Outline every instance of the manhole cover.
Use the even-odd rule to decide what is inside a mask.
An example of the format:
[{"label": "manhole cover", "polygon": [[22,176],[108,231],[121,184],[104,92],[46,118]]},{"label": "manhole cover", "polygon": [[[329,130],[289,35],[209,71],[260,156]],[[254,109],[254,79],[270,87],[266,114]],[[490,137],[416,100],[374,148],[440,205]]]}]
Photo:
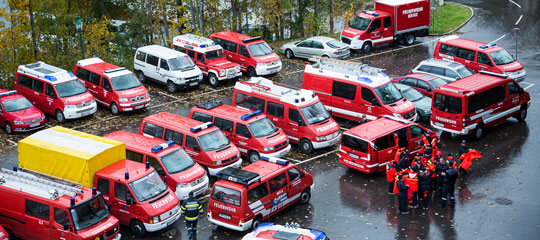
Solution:
[{"label": "manhole cover", "polygon": [[512,203],[513,202],[509,199],[503,198],[498,198],[494,200],[496,201],[495,202],[501,205],[511,205]]}]

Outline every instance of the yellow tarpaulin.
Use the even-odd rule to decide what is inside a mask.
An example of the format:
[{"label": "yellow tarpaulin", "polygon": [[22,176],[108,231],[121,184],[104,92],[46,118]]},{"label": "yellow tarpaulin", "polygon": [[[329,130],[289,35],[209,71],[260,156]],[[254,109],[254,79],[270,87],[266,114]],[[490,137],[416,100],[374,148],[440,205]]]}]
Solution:
[{"label": "yellow tarpaulin", "polygon": [[18,145],[19,159],[19,167],[51,175],[80,183],[84,186],[89,187],[93,187],[93,180],[95,172],[119,160],[124,159],[126,154],[124,143],[69,129],[58,126],[40,131],[33,134],[20,141]]}]

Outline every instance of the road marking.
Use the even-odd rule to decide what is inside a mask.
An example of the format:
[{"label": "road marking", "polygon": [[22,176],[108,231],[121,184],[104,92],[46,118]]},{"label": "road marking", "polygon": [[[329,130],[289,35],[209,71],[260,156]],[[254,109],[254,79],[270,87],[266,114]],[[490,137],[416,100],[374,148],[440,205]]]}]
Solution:
[{"label": "road marking", "polygon": [[522,7],[517,3],[511,0],[509,0],[510,2],[514,4],[520,8]]},{"label": "road marking", "polygon": [[168,97],[169,97],[176,99],[180,99],[177,97],[172,95],[159,91],[158,92],[159,94],[164,95]]},{"label": "road marking", "polygon": [[53,126],[49,124],[44,124],[49,128],[53,127]]},{"label": "road marking", "polygon": [[341,130],[345,131],[350,130],[348,128],[340,127]]},{"label": "road marking", "polygon": [[519,18],[515,24],[515,25],[519,25],[518,24],[521,20],[523,16],[522,13]]},{"label": "road marking", "polygon": [[9,139],[6,139],[9,143],[15,146],[19,145],[15,142]]},{"label": "road marking", "polygon": [[324,156],[326,156],[330,154],[334,153],[338,151],[336,148],[335,150],[328,152],[325,153],[311,158],[300,162],[297,164],[295,165],[298,165],[314,160]]},{"label": "road marking", "polygon": [[[526,90],[531,87],[535,85],[536,84],[528,83],[531,84],[523,89]],[[523,83],[525,83],[524,81]]]},{"label": "road marking", "polygon": [[296,163],[300,163],[301,161],[296,159],[285,157],[283,157],[284,159],[295,162]]},{"label": "road marking", "polygon": [[489,43],[493,43],[498,41],[506,36],[506,34],[503,35],[495,40]]}]

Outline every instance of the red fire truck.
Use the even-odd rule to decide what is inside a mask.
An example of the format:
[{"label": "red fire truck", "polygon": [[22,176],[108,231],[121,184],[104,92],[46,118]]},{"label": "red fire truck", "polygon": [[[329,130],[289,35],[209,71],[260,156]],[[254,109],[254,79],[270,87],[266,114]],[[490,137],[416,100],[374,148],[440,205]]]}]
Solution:
[{"label": "red fire truck", "polygon": [[416,37],[426,36],[430,27],[430,0],[374,0],[375,7],[373,11],[364,10],[353,19],[349,26],[344,29],[341,34],[341,41],[350,45],[350,49],[360,49],[367,53],[375,46],[396,41],[400,41],[407,45],[413,44]]}]

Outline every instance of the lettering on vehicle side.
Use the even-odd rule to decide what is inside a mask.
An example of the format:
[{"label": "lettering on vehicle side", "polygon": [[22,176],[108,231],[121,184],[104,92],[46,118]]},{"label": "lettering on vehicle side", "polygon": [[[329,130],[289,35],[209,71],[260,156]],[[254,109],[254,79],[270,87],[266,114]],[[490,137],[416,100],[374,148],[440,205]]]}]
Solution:
[{"label": "lettering on vehicle side", "polygon": [[226,158],[226,157],[235,153],[236,148],[231,148],[231,149],[224,152],[218,153],[217,153],[212,157],[217,160],[220,159]]},{"label": "lettering on vehicle side", "polygon": [[272,144],[276,142],[281,141],[287,136],[283,135],[275,139],[269,140],[268,141],[269,144]]},{"label": "lettering on vehicle side", "polygon": [[335,122],[333,122],[325,126],[318,128],[316,128],[316,131],[319,133],[324,132],[337,126],[337,123]]},{"label": "lettering on vehicle side", "polygon": [[127,92],[123,92],[122,95],[129,95],[142,91],[146,90],[142,88],[140,89],[138,89]]},{"label": "lettering on vehicle side", "polygon": [[170,196],[169,194],[169,196],[164,199],[163,199],[160,201],[152,204],[153,209],[157,209],[164,206],[170,202],[174,199],[171,194]]},{"label": "lettering on vehicle side", "polygon": [[409,101],[408,101],[403,104],[399,106],[393,108],[397,111],[400,111],[408,108],[413,104]]},{"label": "lettering on vehicle side", "polygon": [[409,19],[410,18],[417,17],[419,12],[422,12],[423,11],[423,7],[420,7],[411,9],[403,10],[402,14],[405,15],[407,15]]},{"label": "lettering on vehicle side", "polygon": [[99,227],[99,228],[96,229],[91,232],[93,236],[94,235],[98,235],[102,232],[106,231],[106,229],[113,226],[113,224],[111,223],[105,223],[104,225]]},{"label": "lettering on vehicle side", "polygon": [[517,67],[519,66],[519,63],[517,63],[507,66],[502,67],[505,69],[507,69]]},{"label": "lettering on vehicle side", "polygon": [[436,116],[436,120],[442,122],[453,124],[457,124],[458,123],[454,120],[443,118]]},{"label": "lettering on vehicle side", "polygon": [[200,168],[198,168],[193,171],[183,175],[179,176],[180,179],[185,179],[190,177],[201,172],[202,171],[204,171]]},{"label": "lettering on vehicle side", "polygon": [[65,99],[67,103],[68,102],[74,102],[82,100],[90,97],[91,96],[88,92],[88,94],[85,94],[81,96],[71,97],[67,99]]},{"label": "lettering on vehicle side", "polygon": [[286,192],[273,199],[272,204],[272,206],[275,206],[279,204],[280,203],[284,202],[288,197],[288,192]]},{"label": "lettering on vehicle side", "polygon": [[214,207],[219,208],[217,209],[222,209],[228,211],[236,213],[236,209],[232,207],[225,206],[214,202]]}]

